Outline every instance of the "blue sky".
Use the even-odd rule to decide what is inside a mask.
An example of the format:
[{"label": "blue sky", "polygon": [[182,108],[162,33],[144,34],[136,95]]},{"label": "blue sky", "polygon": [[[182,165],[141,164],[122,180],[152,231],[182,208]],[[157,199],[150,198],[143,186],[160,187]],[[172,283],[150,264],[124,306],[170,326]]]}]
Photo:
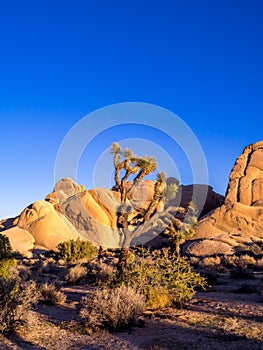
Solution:
[{"label": "blue sky", "polygon": [[[225,192],[230,171],[236,158],[247,144],[262,140],[263,50],[263,2],[259,0],[166,0],[126,0],[95,1],[83,0],[22,0],[0,1],[0,109],[1,131],[0,143],[1,169],[1,187],[0,218],[17,215],[25,206],[38,199],[42,199],[54,187],[54,165],[60,144],[73,125],[90,112],[111,104],[134,101],[155,104],[170,110],[184,120],[198,138],[206,157],[209,171],[209,182],[220,194]],[[93,146],[101,154],[107,146],[98,138],[82,157],[78,178],[84,185],[91,186],[92,169],[85,165],[85,159],[91,158],[89,165],[93,167],[96,152],[91,152]],[[105,140],[110,142],[140,136],[141,129],[129,135],[127,131],[114,129]],[[188,174],[180,172],[182,183],[189,183]],[[152,140],[152,132],[145,129],[144,138]],[[180,157],[175,156],[176,167],[180,168]]]}]

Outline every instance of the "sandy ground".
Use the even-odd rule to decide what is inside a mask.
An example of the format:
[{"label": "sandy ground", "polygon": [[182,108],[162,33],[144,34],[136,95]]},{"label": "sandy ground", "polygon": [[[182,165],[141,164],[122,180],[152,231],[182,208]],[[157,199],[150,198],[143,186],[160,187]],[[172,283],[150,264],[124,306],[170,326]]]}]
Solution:
[{"label": "sandy ground", "polygon": [[255,289],[262,284],[262,277],[250,281],[235,281],[226,276],[222,276],[220,283],[214,286],[210,291],[199,293],[189,302],[184,310],[170,309],[160,312],[152,312],[148,311],[145,315],[145,324],[141,327],[135,327],[128,331],[112,333],[106,331],[90,335],[80,333],[79,320],[79,302],[81,298],[87,291],[84,286],[79,286],[63,289],[67,296],[67,303],[64,307],[40,305],[35,311],[28,313],[28,327],[22,326],[15,332],[7,338],[0,339],[0,349],[7,350],[11,349],[36,350],[85,350],[113,349],[136,350],[140,349],[153,350],[195,349],[210,350],[235,349],[242,350],[263,350],[263,307],[262,296],[258,293],[235,293],[242,284],[252,283]]}]

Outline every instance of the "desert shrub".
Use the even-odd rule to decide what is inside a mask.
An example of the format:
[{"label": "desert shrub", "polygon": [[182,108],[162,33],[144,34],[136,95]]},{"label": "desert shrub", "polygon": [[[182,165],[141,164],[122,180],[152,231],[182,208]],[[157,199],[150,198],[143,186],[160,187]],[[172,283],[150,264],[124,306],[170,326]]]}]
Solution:
[{"label": "desert shrub", "polygon": [[3,259],[12,257],[12,250],[10,242],[7,236],[0,234],[0,259]]},{"label": "desert shrub", "polygon": [[192,256],[192,257],[189,258],[190,264],[195,267],[198,267],[200,264],[200,258]]},{"label": "desert shrub", "polygon": [[0,259],[0,279],[5,279],[13,277],[18,275],[18,272],[16,268],[17,266],[16,262],[14,258],[2,258],[4,259]]},{"label": "desert shrub", "polygon": [[263,258],[261,258],[257,260],[257,265],[256,266],[260,269],[262,269],[263,267]]},{"label": "desert shrub", "polygon": [[40,287],[41,301],[46,304],[51,305],[57,305],[64,304],[66,300],[66,295],[62,292],[53,284],[45,283]]},{"label": "desert shrub", "polygon": [[[110,282],[111,287],[124,284],[132,288],[140,294],[144,295],[148,307],[157,309],[166,306],[175,306],[182,307],[185,302],[191,300],[196,292],[196,288],[205,288],[206,284],[206,280],[197,273],[193,271],[188,260],[184,258],[175,256],[169,249],[163,249],[160,251],[156,251],[154,256],[151,256],[150,253],[145,251],[144,257],[135,254],[130,257],[123,271],[115,273]],[[159,293],[159,297],[156,295]]]},{"label": "desert shrub", "polygon": [[100,262],[100,263],[93,264],[92,269],[92,271],[95,276],[95,284],[99,285],[102,284],[107,284],[110,280],[116,271],[116,267],[112,265],[105,263]]},{"label": "desert shrub", "polygon": [[21,280],[22,281],[26,281],[30,279],[31,273],[30,268],[27,266],[22,265],[18,265],[17,267],[18,275]]},{"label": "desert shrub", "polygon": [[238,261],[237,263],[239,267],[247,268],[248,267],[254,267],[256,265],[256,261],[255,258],[247,254],[245,254],[240,256]]},{"label": "desert shrub", "polygon": [[217,256],[215,257],[207,257],[203,258],[201,264],[200,262],[200,266],[205,267],[209,267],[213,266],[220,265],[221,261],[221,258]]},{"label": "desert shrub", "polygon": [[244,254],[245,253],[249,253],[254,255],[255,256],[262,256],[263,254],[263,241],[256,241],[248,243],[239,246],[237,247],[236,248],[237,251]]},{"label": "desert shrub", "polygon": [[223,266],[228,267],[226,268],[230,268],[237,267],[239,259],[240,258],[235,255],[226,255],[222,257],[222,262]]},{"label": "desert shrub", "polygon": [[87,268],[79,264],[75,266],[70,268],[68,272],[65,277],[65,281],[66,280],[68,284],[76,284],[80,282],[87,274]]},{"label": "desert shrub", "polygon": [[222,259],[222,261],[223,265],[229,268],[236,267],[244,268],[244,269],[248,267],[255,267],[257,263],[256,259],[252,256],[248,254],[242,254],[244,255],[236,256],[238,255],[224,256]]},{"label": "desert shrub", "polygon": [[75,262],[78,260],[83,259],[90,260],[94,258],[98,255],[98,248],[95,246],[90,242],[85,240],[80,240],[79,238],[76,240],[72,240],[74,239],[64,242],[60,243],[57,247],[59,252],[59,258],[67,261],[68,262]]},{"label": "desert shrub", "polygon": [[94,296],[86,296],[82,298],[82,308],[80,312],[81,317],[85,320],[86,327],[89,329],[94,330],[104,327],[113,330],[124,328],[133,325],[139,317],[143,314],[145,307],[145,302],[143,296],[137,293],[129,287],[123,286],[111,289],[107,288],[101,289],[97,289],[93,295]]},{"label": "desert shrub", "polygon": [[232,278],[237,279],[250,279],[254,278],[254,276],[253,272],[247,269],[248,268],[240,267],[241,266],[234,268],[230,270],[230,274]]},{"label": "desert shrub", "polygon": [[37,303],[39,296],[36,286],[35,282],[31,281],[23,283],[21,283],[18,277],[7,278],[0,278],[0,333],[5,333],[9,331],[14,328],[17,323],[25,321],[26,313],[31,309],[33,305]]}]

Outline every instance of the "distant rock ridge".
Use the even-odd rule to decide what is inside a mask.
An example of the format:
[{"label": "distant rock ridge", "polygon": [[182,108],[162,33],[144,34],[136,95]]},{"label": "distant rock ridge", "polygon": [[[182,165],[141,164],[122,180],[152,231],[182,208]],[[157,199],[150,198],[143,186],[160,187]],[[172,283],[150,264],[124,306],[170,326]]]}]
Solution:
[{"label": "distant rock ridge", "polygon": [[[263,240],[263,141],[259,141],[246,147],[243,152],[237,159],[230,174],[228,187],[223,205],[222,205],[200,221],[195,231],[194,239],[190,245],[188,244],[187,253],[195,255],[202,255],[206,250],[206,255],[209,255],[209,245],[215,246],[217,241],[220,246],[220,253],[222,253],[222,243],[226,244],[225,251],[231,253],[233,247],[242,243],[246,243]],[[197,253],[196,245],[199,247],[203,246],[202,253]]]}]

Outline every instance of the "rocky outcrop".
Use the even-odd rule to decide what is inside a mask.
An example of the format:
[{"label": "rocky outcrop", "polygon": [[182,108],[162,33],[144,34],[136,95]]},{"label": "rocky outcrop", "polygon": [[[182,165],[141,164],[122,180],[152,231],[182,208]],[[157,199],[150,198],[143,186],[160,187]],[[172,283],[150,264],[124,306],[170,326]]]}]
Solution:
[{"label": "rocky outcrop", "polygon": [[27,257],[31,257],[32,255],[32,248],[33,250],[35,244],[35,240],[34,238],[28,231],[17,226],[8,229],[4,231],[4,234],[8,237],[13,250],[18,252],[23,255]]},{"label": "rocky outcrop", "polygon": [[[234,246],[241,243],[250,242],[253,240],[263,240],[263,141],[247,146],[241,155],[237,160],[231,172],[228,187],[223,205],[218,208],[199,222],[194,238],[197,239],[212,239],[221,242],[228,242],[229,245]],[[189,253],[194,254],[193,243],[192,249],[188,249]]]},{"label": "rocky outcrop", "polygon": [[[186,208],[192,199],[198,210],[199,217],[202,217],[223,204],[224,200],[224,196],[221,195],[215,192],[211,186],[202,184],[196,184],[194,185],[178,185],[178,191],[175,199],[168,201],[168,205],[176,206],[180,206]],[[176,181],[173,181],[173,178],[169,178],[167,182],[170,183],[176,183]]]},{"label": "rocky outcrop", "polygon": [[[47,195],[45,199],[35,202],[23,210],[19,216],[13,219],[3,220],[0,223],[0,230],[8,233],[11,238],[13,249],[23,252],[37,248],[41,250],[46,249],[55,249],[60,242],[78,238],[87,239],[98,245],[114,248],[120,247],[121,239],[121,233],[117,226],[117,220],[120,209],[120,193],[116,191],[104,188],[98,188],[86,191],[84,185],[79,185],[69,178],[66,178],[59,181],[55,186],[54,191]],[[133,240],[133,244],[140,244],[150,240],[158,235],[167,225],[168,210],[164,211],[164,207],[162,203],[159,204],[156,216],[147,222],[147,224],[141,225],[140,219],[152,200],[154,193],[154,181],[147,180],[139,183],[129,192],[127,207],[132,208],[129,219],[136,218],[132,225],[131,229],[140,231],[141,237]],[[209,201],[206,205],[208,211],[216,205],[216,200],[220,200],[220,196],[213,192],[211,186],[200,185],[196,185],[194,192],[201,195],[209,193]],[[172,202],[168,205],[187,205],[192,196],[193,186],[180,186],[180,202]],[[15,241],[20,233],[22,242],[16,244]],[[28,233],[28,243],[25,238]],[[132,182],[126,185],[131,186]]]},{"label": "rocky outcrop", "polygon": [[71,239],[75,239],[81,236],[74,226],[64,215],[56,211],[53,205],[46,201],[42,200],[34,203],[28,207],[24,209],[19,218],[17,222],[17,226],[26,230],[34,237],[36,245],[43,246],[49,249],[54,249],[62,241]]}]

